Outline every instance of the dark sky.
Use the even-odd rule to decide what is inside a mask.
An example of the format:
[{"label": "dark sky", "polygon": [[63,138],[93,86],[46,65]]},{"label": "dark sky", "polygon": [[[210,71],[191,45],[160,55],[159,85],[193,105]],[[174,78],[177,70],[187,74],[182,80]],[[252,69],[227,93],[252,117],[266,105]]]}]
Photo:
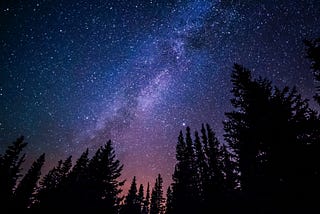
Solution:
[{"label": "dark sky", "polygon": [[202,123],[211,123],[222,141],[224,112],[230,109],[230,75],[233,63],[237,62],[253,70],[254,75],[267,77],[280,86],[296,86],[305,98],[311,98],[314,92],[314,85],[308,62],[304,56],[303,39],[320,37],[320,1],[285,0],[281,1],[271,0],[222,0],[166,1],[152,0],[146,1],[94,0],[90,1],[72,0],[21,0],[9,1],[3,0],[0,4],[0,147],[1,154],[8,144],[21,134],[25,135],[28,143],[28,156],[30,160],[44,152],[48,155],[46,168],[71,154],[76,157],[87,148],[92,150],[102,145],[109,139],[113,140],[118,157],[125,166],[123,176],[130,180],[133,175],[137,175],[138,183],[149,181],[153,183],[157,173],[161,173],[167,185],[170,181],[175,161],[175,145],[179,131],[189,125],[193,129],[199,129]]}]

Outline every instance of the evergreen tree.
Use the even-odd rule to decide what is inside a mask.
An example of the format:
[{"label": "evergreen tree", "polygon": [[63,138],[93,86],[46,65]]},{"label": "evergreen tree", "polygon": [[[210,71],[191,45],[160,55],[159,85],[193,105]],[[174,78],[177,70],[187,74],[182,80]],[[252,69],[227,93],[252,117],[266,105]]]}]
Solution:
[{"label": "evergreen tree", "polygon": [[125,203],[121,212],[121,213],[126,214],[140,214],[140,201],[138,197],[137,192],[136,178],[134,175],[132,182],[127,196],[126,197]]},{"label": "evergreen tree", "polygon": [[205,156],[202,146],[199,141],[199,136],[196,135],[194,145],[191,135],[190,129],[188,126],[186,130],[186,135],[185,140],[181,131],[180,132],[176,149],[176,156],[177,162],[173,176],[173,182],[172,186],[173,190],[172,197],[172,208],[174,213],[190,213],[201,212],[202,208],[203,194],[204,187],[202,187],[204,180],[201,176],[207,176],[207,170]]},{"label": "evergreen tree", "polygon": [[190,205],[190,201],[188,205],[188,202],[191,200],[190,195],[187,191],[188,191],[188,184],[186,180],[187,176],[186,171],[187,173],[188,167],[187,169],[186,154],[186,144],[183,135],[182,131],[180,131],[176,148],[176,158],[177,162],[175,168],[173,176],[173,185],[172,183],[173,191],[173,207],[174,213],[180,214],[189,212],[188,211],[188,206]]},{"label": "evergreen tree", "polygon": [[259,162],[256,158],[257,154],[261,153],[259,150],[259,142],[254,139],[257,133],[254,133],[257,123],[248,123],[253,121],[264,114],[261,113],[267,104],[267,100],[270,95],[270,83],[260,85],[256,82],[252,82],[251,72],[239,65],[235,64],[232,76],[232,82],[234,86],[232,90],[234,97],[231,101],[233,105],[237,110],[237,111],[225,113],[229,121],[224,124],[226,133],[225,136],[226,140],[232,147],[239,161],[239,169],[241,173],[241,186],[244,191],[252,191],[256,190],[255,182],[257,182],[259,174],[258,172],[259,166]]},{"label": "evergreen tree", "polygon": [[198,184],[199,197],[200,197],[202,201],[204,198],[204,193],[206,186],[205,184],[207,184],[209,179],[208,174],[208,168],[207,161],[200,139],[198,132],[196,130],[195,134],[195,138],[194,143],[195,143],[196,165],[198,172],[197,184]]},{"label": "evergreen tree", "polygon": [[115,154],[111,141],[109,139],[105,146],[101,146],[90,161],[88,167],[88,175],[86,179],[86,184],[84,187],[86,190],[86,196],[87,204],[82,205],[84,209],[92,210],[97,212],[102,211],[107,212],[112,214],[119,212],[119,204],[122,199],[119,195],[122,191],[121,188],[125,181],[119,181],[123,167],[120,163],[120,161],[116,159]]},{"label": "evergreen tree", "polygon": [[150,206],[150,186],[148,181],[146,193],[146,197],[143,205],[142,214],[149,214]]},{"label": "evergreen tree", "polygon": [[226,140],[233,149],[239,164],[240,180],[241,188],[245,198],[250,201],[250,204],[254,204],[252,212],[261,212],[261,210],[269,212],[275,212],[276,210],[287,209],[282,199],[287,198],[292,202],[301,200],[301,192],[305,192],[301,186],[305,181],[300,179],[314,170],[304,170],[312,163],[305,161],[310,154],[306,152],[306,147],[311,144],[317,132],[310,133],[305,127],[309,126],[311,122],[310,118],[315,114],[310,110],[306,101],[302,99],[295,89],[291,90],[287,87],[281,90],[275,87],[273,89],[269,80],[261,79],[252,80],[251,72],[239,65],[235,65],[232,76],[233,90],[234,97],[231,101],[236,110],[235,111],[226,113],[228,121],[224,123],[226,133],[225,136]]},{"label": "evergreen tree", "polygon": [[141,212],[144,204],[144,189],[143,184],[140,184],[138,194],[138,201],[140,208],[140,210]]},{"label": "evergreen tree", "polygon": [[205,192],[206,199],[206,206],[212,206],[212,201],[216,201],[215,209],[220,209],[219,205],[220,206],[222,206],[222,195],[224,191],[223,187],[224,185],[224,179],[222,163],[222,158],[220,144],[214,132],[208,123],[207,125],[206,123],[207,136],[208,146],[206,155],[208,160],[209,176],[209,181],[205,189],[208,192]]},{"label": "evergreen tree", "polygon": [[82,153],[82,154],[76,162],[75,166],[73,167],[68,176],[68,183],[71,184],[75,184],[79,182],[81,182],[86,175],[87,171],[89,160],[88,156],[89,152],[87,148],[86,151]]},{"label": "evergreen tree", "polygon": [[186,127],[186,139],[185,137],[186,144],[186,159],[187,171],[186,169],[187,176],[188,182],[187,180],[188,186],[188,193],[190,193],[190,196],[193,195],[193,203],[194,207],[197,207],[199,202],[199,198],[198,181],[198,176],[196,160],[195,151],[193,141],[191,135],[190,127]]},{"label": "evergreen tree", "polygon": [[15,209],[19,210],[28,208],[31,204],[36,186],[41,174],[41,169],[45,161],[45,154],[42,154],[32,165],[28,172],[27,173],[22,179],[14,193],[14,198],[13,203],[14,201]]},{"label": "evergreen tree", "polygon": [[86,179],[88,175],[88,166],[89,160],[88,156],[89,152],[87,148],[78,159],[73,167],[62,182],[60,186],[59,195],[60,201],[59,199],[60,206],[61,208],[66,207],[76,207],[79,205],[77,204],[82,204],[87,203],[85,195],[86,195],[85,186],[86,188]]},{"label": "evergreen tree", "polygon": [[175,213],[173,211],[173,200],[172,202],[173,198],[172,191],[170,187],[170,185],[167,190],[167,194],[165,214],[171,214]]},{"label": "evergreen tree", "polygon": [[157,178],[156,179],[155,185],[152,191],[151,199],[150,214],[163,214],[164,210],[163,203],[164,202],[162,186],[163,182],[161,175],[159,174]]},{"label": "evergreen tree", "polygon": [[40,182],[40,187],[37,196],[37,202],[34,206],[43,209],[51,209],[55,208],[56,209],[60,208],[61,209],[64,205],[64,190],[66,190],[62,187],[65,187],[64,183],[66,180],[68,174],[72,165],[72,156],[69,156],[65,161],[59,160],[57,166],[56,166],[48,172]]},{"label": "evergreen tree", "polygon": [[10,205],[10,201],[12,200],[14,189],[16,185],[17,180],[21,177],[21,165],[25,159],[25,154],[21,155],[22,150],[26,147],[27,143],[24,142],[24,137],[22,136],[14,142],[8,148],[5,152],[5,154],[0,157],[0,205],[3,210],[7,210]]},{"label": "evergreen tree", "polygon": [[[320,38],[316,38],[318,39],[310,40],[305,40],[304,42],[307,48],[306,53],[307,51],[307,58],[309,58],[311,62],[311,68],[313,69],[314,73],[315,79],[318,83],[318,85],[320,82]],[[315,96],[314,97],[316,101],[320,104],[320,84],[317,87],[317,92]]]},{"label": "evergreen tree", "polygon": [[233,192],[236,188],[237,190],[237,181],[238,177],[236,171],[235,172],[236,165],[235,161],[232,160],[232,155],[227,149],[226,145],[223,145],[221,150],[222,154],[223,169],[224,177],[224,185],[223,187],[226,192]]}]

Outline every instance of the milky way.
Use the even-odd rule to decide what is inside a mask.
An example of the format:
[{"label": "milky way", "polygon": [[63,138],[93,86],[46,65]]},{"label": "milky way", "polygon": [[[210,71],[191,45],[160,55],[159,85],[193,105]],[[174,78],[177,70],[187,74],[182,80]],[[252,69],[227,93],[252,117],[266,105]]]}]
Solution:
[{"label": "milky way", "polygon": [[260,0],[234,1],[230,0],[220,1],[156,1],[79,1],[67,0],[53,1],[43,0],[41,1],[13,1],[1,4],[0,17],[0,41],[1,45],[0,64],[0,131],[1,151],[18,136],[24,134],[29,143],[28,154],[31,159],[43,152],[47,153],[47,168],[58,160],[71,154],[76,157],[87,148],[94,150],[111,138],[119,158],[125,166],[122,177],[130,179],[136,174],[139,182],[153,181],[158,172],[163,175],[167,185],[170,181],[175,161],[175,146],[178,133],[187,126],[196,129],[203,123],[211,123],[221,140],[223,132],[222,123],[225,111],[230,109],[230,74],[233,63],[240,63],[253,70],[254,74],[270,78],[276,85],[295,85],[305,98],[311,98],[314,92],[314,85],[308,63],[304,54],[303,39],[319,37],[320,33],[320,1],[310,1],[290,0],[281,1]]}]

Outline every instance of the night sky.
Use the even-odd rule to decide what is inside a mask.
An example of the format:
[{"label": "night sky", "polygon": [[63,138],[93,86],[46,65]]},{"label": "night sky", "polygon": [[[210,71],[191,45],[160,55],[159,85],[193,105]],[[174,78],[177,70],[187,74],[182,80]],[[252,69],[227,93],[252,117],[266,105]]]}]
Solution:
[{"label": "night sky", "polygon": [[158,173],[162,173],[166,186],[170,181],[175,161],[175,145],[180,130],[189,125],[193,129],[199,129],[202,123],[210,123],[222,141],[224,112],[231,109],[230,100],[230,75],[233,63],[237,62],[251,69],[255,76],[267,77],[279,86],[295,85],[305,98],[311,99],[315,89],[309,62],[305,57],[303,39],[320,37],[320,1],[285,0],[281,1],[271,0],[193,0],[166,1],[154,0],[145,1],[95,0],[90,1],[74,0],[19,0],[11,1],[5,0],[0,2],[0,150],[2,154],[8,144],[22,134],[29,143],[27,153],[30,161],[45,151],[47,158],[46,168],[71,154],[76,158],[87,148],[95,150],[109,139],[113,141],[118,157],[124,165],[123,177],[131,181],[132,175],[137,175],[138,183],[153,182]]}]

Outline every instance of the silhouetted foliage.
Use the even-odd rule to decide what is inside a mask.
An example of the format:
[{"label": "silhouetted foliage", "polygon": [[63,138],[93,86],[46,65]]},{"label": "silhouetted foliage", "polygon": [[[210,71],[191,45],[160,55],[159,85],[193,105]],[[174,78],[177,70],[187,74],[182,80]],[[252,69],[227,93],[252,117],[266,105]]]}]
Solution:
[{"label": "silhouetted foliage", "polygon": [[[306,100],[302,100],[300,95],[293,89],[291,90],[287,87],[281,90],[276,87],[271,87],[271,82],[265,79],[252,79],[250,71],[236,64],[232,76],[233,90],[234,97],[231,101],[236,110],[235,111],[226,113],[228,121],[224,123],[226,132],[225,139],[233,149],[238,161],[241,189],[245,197],[249,202],[253,213],[264,211],[274,212],[277,210],[288,211],[289,205],[283,202],[283,198],[291,199],[290,202],[302,202],[307,195],[304,194],[310,190],[305,189],[306,175],[311,173],[304,171],[313,163],[306,161],[311,153],[306,153],[308,147],[312,147],[314,139],[319,132],[319,127],[312,131],[306,127],[314,123],[315,113],[309,108]],[[312,171],[316,169],[308,169]],[[255,206],[251,206],[252,202]]]},{"label": "silhouetted foliage", "polygon": [[[60,161],[38,182],[45,159],[44,153],[35,161],[20,181],[22,166],[26,155],[20,154],[26,145],[23,137],[18,138],[0,157],[0,201],[1,213],[20,211],[32,208],[36,211],[64,211],[121,214],[160,214],[259,213],[319,213],[318,196],[320,189],[320,122],[319,113],[309,108],[308,101],[303,99],[295,88],[285,87],[281,89],[272,85],[271,81],[261,78],[253,78],[250,70],[235,63],[231,77],[233,97],[231,103],[234,109],[226,114],[226,119],[223,123],[225,142],[220,142],[210,125],[202,124],[200,132],[192,132],[188,126],[184,133],[180,131],[176,148],[176,163],[173,175],[173,184],[168,187],[166,203],[163,197],[163,181],[161,175],[158,175],[150,197],[150,187],[148,182],[145,198],[142,183],[138,189],[135,175],[125,199],[119,196],[124,183],[120,178],[123,166],[116,158],[111,141],[100,147],[90,159],[88,149],[80,156],[72,168],[72,156]],[[307,56],[310,60],[316,81],[320,81],[320,38],[310,41],[305,41],[307,48]],[[320,104],[320,85],[314,99]]]},{"label": "silhouetted foliage", "polygon": [[123,167],[118,160],[114,158],[116,157],[110,140],[105,145],[100,147],[90,161],[88,158],[88,149],[83,153],[77,161],[72,170],[71,167],[71,156],[64,161],[59,161],[57,166],[50,170],[40,183],[40,188],[38,192],[37,203],[35,207],[44,210],[61,210],[70,209],[82,211],[85,210],[90,210],[94,212],[99,212],[118,213],[119,209],[119,205],[122,198],[118,196],[122,191],[120,188],[125,181],[118,181]]},{"label": "silhouetted foliage", "polygon": [[4,210],[8,209],[13,196],[14,189],[16,185],[17,181],[21,176],[21,165],[25,159],[25,154],[21,155],[22,150],[26,147],[27,143],[24,142],[24,138],[25,137],[21,136],[14,142],[9,146],[4,155],[0,156],[0,207]]},{"label": "silhouetted foliage", "polygon": [[[169,211],[173,213],[210,213],[214,210],[218,211],[222,209],[223,205],[227,203],[227,192],[234,190],[236,181],[236,176],[230,176],[231,172],[235,171],[232,169],[225,169],[224,167],[227,163],[231,168],[233,165],[230,156],[226,149],[223,150],[214,133],[209,125],[202,125],[201,134],[203,135],[200,137],[197,131],[195,132],[193,141],[190,132],[190,128],[187,127],[185,141],[181,131],[178,140],[176,151],[177,162],[173,176],[173,188]],[[235,179],[232,181],[229,179]],[[231,183],[234,185],[231,187]]]},{"label": "silhouetted foliage", "polygon": [[164,210],[164,207],[163,202],[164,202],[162,186],[163,182],[161,175],[159,174],[156,180],[154,187],[152,191],[151,198],[150,210],[150,214],[163,214]]},{"label": "silhouetted foliage", "polygon": [[149,214],[150,208],[150,186],[148,182],[147,186],[146,195],[143,206],[142,210],[142,214]]},{"label": "silhouetted foliage", "polygon": [[320,104],[320,63],[320,38],[316,38],[318,39],[310,40],[305,40],[304,42],[307,48],[306,50],[307,54],[307,58],[309,58],[311,62],[311,68],[312,68],[314,72],[315,80],[318,82],[317,91],[316,95],[314,97],[316,101]]},{"label": "silhouetted foliage", "polygon": [[63,185],[72,166],[72,157],[70,156],[64,161],[60,160],[57,165],[53,169],[48,172],[40,182],[40,188],[37,195],[37,203],[35,203],[35,207],[38,207],[42,209],[61,209],[65,204],[64,190],[65,192],[64,185]]},{"label": "silhouetted foliage", "polygon": [[140,184],[138,194],[138,202],[140,209],[140,211],[142,211],[144,202],[144,189],[143,184]]},{"label": "silhouetted foliage", "polygon": [[95,154],[90,161],[88,165],[88,171],[84,186],[84,194],[81,196],[88,202],[79,206],[84,209],[96,211],[104,211],[110,213],[117,213],[119,209],[119,204],[122,199],[119,195],[122,191],[120,188],[124,185],[124,181],[119,181],[119,177],[121,176],[121,172],[123,167],[120,163],[120,161],[115,158],[115,153],[110,140],[108,141],[105,146],[101,146]]},{"label": "silhouetted foliage", "polygon": [[13,201],[14,207],[12,208],[20,210],[25,209],[30,207],[32,202],[37,185],[37,183],[40,177],[41,173],[41,169],[45,161],[45,154],[42,154],[32,165],[31,167],[23,178],[20,182],[16,189],[14,193]]},{"label": "silhouetted foliage", "polygon": [[[121,213],[124,214],[140,214],[141,212],[140,201],[138,196],[137,191],[136,177],[134,176],[129,190],[125,200],[125,204],[123,205]],[[142,193],[143,195],[143,192]]]},{"label": "silhouetted foliage", "polygon": [[170,187],[170,185],[167,190],[167,194],[166,197],[167,195],[166,202],[166,209],[165,214],[171,214],[175,213],[173,211],[173,198],[172,191]]}]

